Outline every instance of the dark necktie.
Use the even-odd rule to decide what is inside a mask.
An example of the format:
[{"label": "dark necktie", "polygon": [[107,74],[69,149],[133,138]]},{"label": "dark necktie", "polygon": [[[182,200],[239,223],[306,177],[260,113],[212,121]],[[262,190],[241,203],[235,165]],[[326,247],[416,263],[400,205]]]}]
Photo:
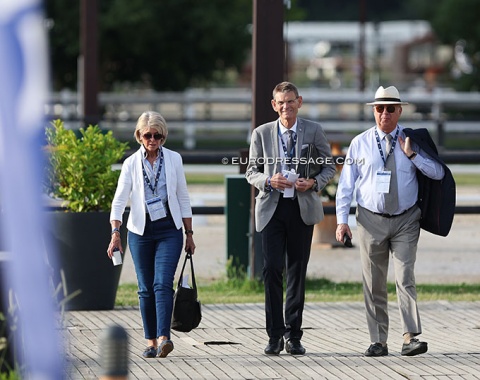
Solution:
[{"label": "dark necktie", "polygon": [[288,167],[290,170],[293,166],[292,163],[292,159],[291,154],[293,147],[293,133],[295,133],[291,130],[287,130],[287,152],[289,161]]},{"label": "dark necktie", "polygon": [[[385,193],[385,212],[392,215],[398,208],[398,191],[397,180],[395,158],[393,150],[391,155],[387,157],[386,170],[391,170],[391,175],[390,188],[389,193]],[[385,138],[386,138],[386,156],[389,153],[392,145],[392,136],[388,133]]]}]

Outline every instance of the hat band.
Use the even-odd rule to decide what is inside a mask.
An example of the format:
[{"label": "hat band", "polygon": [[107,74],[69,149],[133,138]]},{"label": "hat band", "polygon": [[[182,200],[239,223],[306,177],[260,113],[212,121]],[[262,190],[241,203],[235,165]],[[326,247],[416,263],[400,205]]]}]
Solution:
[{"label": "hat band", "polygon": [[395,98],[385,97],[383,98],[375,98],[376,103],[378,101],[388,101],[401,102],[399,98]]}]

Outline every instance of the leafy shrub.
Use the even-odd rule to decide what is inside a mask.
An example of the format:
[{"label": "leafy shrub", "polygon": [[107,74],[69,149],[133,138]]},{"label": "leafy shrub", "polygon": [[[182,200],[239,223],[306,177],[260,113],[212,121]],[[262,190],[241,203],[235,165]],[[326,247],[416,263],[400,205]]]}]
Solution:
[{"label": "leafy shrub", "polygon": [[56,120],[51,123],[51,127],[46,128],[47,149],[49,161],[49,165],[47,169],[47,176],[46,190],[49,195],[64,201],[62,205],[72,212],[107,211],[111,206],[119,175],[119,171],[112,170],[112,165],[118,162],[123,156],[128,144],[117,141],[110,130],[106,134],[97,126],[90,125],[87,129],[80,128],[78,138],[73,130],[65,129],[63,121]]}]

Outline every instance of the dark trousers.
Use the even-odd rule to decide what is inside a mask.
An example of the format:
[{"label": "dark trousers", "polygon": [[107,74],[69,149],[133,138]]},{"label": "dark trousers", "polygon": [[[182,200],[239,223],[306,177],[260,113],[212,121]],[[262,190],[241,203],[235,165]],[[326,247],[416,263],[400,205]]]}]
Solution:
[{"label": "dark trousers", "polygon": [[[286,339],[292,338],[301,339],[303,333],[301,329],[305,295],[305,282],[307,266],[309,260],[313,230],[313,225],[306,225],[301,218],[298,200],[281,197],[273,217],[262,232],[262,246],[264,257],[264,266],[263,271],[265,291],[265,302],[266,330],[269,337],[279,338],[284,335]],[[286,286],[285,319],[283,313],[283,274],[286,267]]]}]

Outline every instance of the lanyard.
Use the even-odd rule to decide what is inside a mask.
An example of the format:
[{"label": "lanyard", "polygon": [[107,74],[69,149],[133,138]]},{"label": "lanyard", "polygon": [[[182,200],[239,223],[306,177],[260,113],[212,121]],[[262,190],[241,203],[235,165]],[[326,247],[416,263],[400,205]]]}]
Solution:
[{"label": "lanyard", "polygon": [[156,194],[156,189],[158,184],[159,178],[160,173],[163,165],[163,151],[164,150],[160,149],[160,160],[159,164],[155,178],[155,185],[153,188],[151,182],[145,170],[143,159],[142,160],[142,169],[145,181],[155,196]]},{"label": "lanyard", "polygon": [[387,154],[387,156],[385,159],[384,154],[381,145],[381,144],[377,129],[375,127],[375,135],[377,143],[378,148],[383,162],[384,162],[384,166],[386,166],[386,160],[387,162],[389,156],[393,153],[397,140],[399,132],[399,128],[398,127],[394,138],[393,139],[392,144],[390,150]]},{"label": "lanyard", "polygon": [[286,147],[281,134],[280,129],[279,127],[278,129],[278,134],[280,138],[281,142],[285,157],[292,159],[293,156],[294,158],[294,154],[297,140],[297,133],[293,132],[294,134],[295,135],[291,138],[293,139],[292,148],[290,152],[287,152],[287,147]]}]

